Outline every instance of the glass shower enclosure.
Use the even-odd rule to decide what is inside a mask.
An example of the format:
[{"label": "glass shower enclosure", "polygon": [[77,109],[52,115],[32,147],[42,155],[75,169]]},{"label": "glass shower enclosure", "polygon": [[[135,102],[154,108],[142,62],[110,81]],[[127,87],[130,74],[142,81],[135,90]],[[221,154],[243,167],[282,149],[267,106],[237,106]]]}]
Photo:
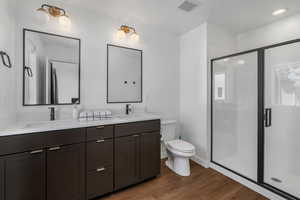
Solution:
[{"label": "glass shower enclosure", "polygon": [[212,124],[211,128],[212,132],[211,139],[211,162],[247,179],[248,180],[272,191],[288,199],[300,199],[300,160],[298,156],[300,155],[300,40],[291,41],[219,58],[211,60],[211,83],[212,87],[211,102]]}]

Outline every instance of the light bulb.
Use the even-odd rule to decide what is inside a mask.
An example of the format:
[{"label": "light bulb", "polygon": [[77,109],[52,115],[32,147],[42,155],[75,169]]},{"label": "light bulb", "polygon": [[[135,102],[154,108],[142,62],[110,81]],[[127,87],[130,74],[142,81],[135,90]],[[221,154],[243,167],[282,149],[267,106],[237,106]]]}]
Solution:
[{"label": "light bulb", "polygon": [[288,10],[284,8],[283,9],[279,9],[274,11],[272,14],[274,16],[280,15],[286,12]]},{"label": "light bulb", "polygon": [[140,38],[139,33],[138,35],[135,31],[130,37],[131,39],[135,41],[139,41]]},{"label": "light bulb", "polygon": [[59,21],[60,25],[64,26],[65,27],[70,27],[71,25],[71,21],[69,17],[70,16],[64,15],[59,17]]},{"label": "light bulb", "polygon": [[125,32],[124,31],[120,29],[119,31],[118,29],[117,35],[117,39],[121,40],[125,38],[126,36]]},{"label": "light bulb", "polygon": [[39,23],[40,24],[45,24],[49,22],[50,18],[49,14],[47,12],[44,8],[41,8],[37,9],[37,11],[36,16]]}]

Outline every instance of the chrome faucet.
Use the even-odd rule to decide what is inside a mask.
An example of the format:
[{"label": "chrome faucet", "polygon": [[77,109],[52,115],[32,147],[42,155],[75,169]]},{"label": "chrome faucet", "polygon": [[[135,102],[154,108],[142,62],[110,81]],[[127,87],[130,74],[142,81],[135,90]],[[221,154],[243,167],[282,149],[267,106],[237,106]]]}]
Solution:
[{"label": "chrome faucet", "polygon": [[55,120],[55,107],[49,107],[50,113],[50,120],[53,121]]},{"label": "chrome faucet", "polygon": [[133,110],[131,104],[126,104],[126,115],[129,115]]}]

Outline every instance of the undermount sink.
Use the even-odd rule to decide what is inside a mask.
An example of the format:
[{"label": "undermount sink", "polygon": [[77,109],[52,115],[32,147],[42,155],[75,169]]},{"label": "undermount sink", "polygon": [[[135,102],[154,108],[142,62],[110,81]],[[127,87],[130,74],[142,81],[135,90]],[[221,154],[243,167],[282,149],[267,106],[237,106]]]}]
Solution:
[{"label": "undermount sink", "polygon": [[48,121],[34,122],[26,124],[25,123],[25,128],[31,128],[48,127],[53,127],[62,126],[70,124],[73,124],[74,122],[75,121],[67,120],[57,120],[55,121]]},{"label": "undermount sink", "polygon": [[113,118],[118,119],[130,119],[135,118],[140,116],[137,114],[124,115],[126,114],[122,115],[117,115]]}]

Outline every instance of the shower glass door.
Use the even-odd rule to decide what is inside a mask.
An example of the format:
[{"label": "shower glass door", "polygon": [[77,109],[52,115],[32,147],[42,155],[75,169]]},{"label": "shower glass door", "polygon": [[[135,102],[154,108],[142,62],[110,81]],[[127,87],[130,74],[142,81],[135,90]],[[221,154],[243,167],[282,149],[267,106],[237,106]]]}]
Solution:
[{"label": "shower glass door", "polygon": [[212,61],[212,142],[212,161],[213,163],[226,168],[254,181],[257,181],[257,121],[258,83],[257,73],[258,69],[258,53],[255,51],[250,53],[245,53],[238,55],[225,58],[216,59]]},{"label": "shower glass door", "polygon": [[265,49],[265,105],[266,111],[265,115],[264,168],[264,183],[294,196],[300,198],[300,125],[300,42],[278,46]]}]

